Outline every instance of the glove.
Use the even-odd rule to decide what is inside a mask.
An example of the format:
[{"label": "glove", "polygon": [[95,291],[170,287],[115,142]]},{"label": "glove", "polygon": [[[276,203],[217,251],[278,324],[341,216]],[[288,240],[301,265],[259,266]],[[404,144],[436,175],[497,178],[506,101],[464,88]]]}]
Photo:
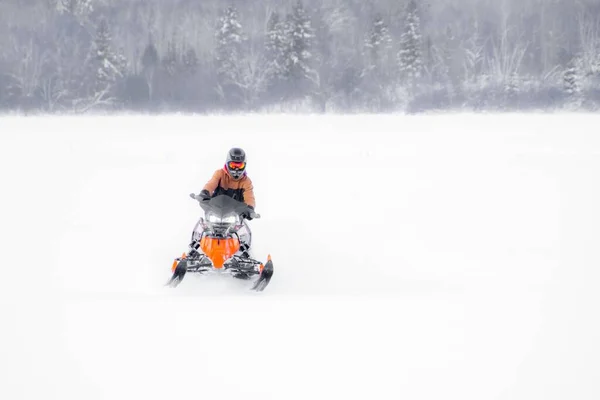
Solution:
[{"label": "glove", "polygon": [[241,214],[242,218],[249,220],[252,220],[253,218],[254,213],[254,209],[252,206],[248,206],[246,210]]},{"label": "glove", "polygon": [[207,201],[211,199],[211,197],[210,193],[206,190],[202,190],[199,195],[193,194],[195,193],[190,193],[190,197],[198,201]]},{"label": "glove", "polygon": [[199,195],[199,196],[203,201],[210,200],[211,196],[208,190],[202,190]]}]

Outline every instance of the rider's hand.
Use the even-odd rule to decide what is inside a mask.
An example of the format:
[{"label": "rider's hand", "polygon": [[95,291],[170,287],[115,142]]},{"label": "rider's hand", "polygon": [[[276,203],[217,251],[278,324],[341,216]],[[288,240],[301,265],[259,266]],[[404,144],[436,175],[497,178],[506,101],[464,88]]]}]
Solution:
[{"label": "rider's hand", "polygon": [[202,190],[199,195],[199,198],[204,201],[208,200],[212,197],[211,196],[208,190]]},{"label": "rider's hand", "polygon": [[246,211],[243,212],[242,215],[243,218],[248,220],[252,220],[253,218],[254,213],[254,209],[252,206],[248,206]]},{"label": "rider's hand", "polygon": [[190,193],[190,197],[198,201],[207,201],[211,199],[211,197],[210,193],[206,190],[202,190],[199,195],[193,194],[195,193]]}]

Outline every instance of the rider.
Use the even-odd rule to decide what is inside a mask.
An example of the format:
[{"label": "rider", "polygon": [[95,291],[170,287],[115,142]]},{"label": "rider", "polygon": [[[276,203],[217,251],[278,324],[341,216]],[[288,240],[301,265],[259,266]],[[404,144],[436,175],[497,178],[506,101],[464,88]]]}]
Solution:
[{"label": "rider", "polygon": [[[224,194],[236,200],[246,203],[252,211],[255,207],[255,197],[253,191],[253,184],[246,172],[246,155],[243,149],[239,148],[233,148],[229,150],[224,168],[217,170],[206,184],[198,196],[204,199],[208,199]],[[243,216],[249,220],[253,219],[250,212]]]},{"label": "rider", "polygon": [[[208,200],[219,195],[226,195],[247,205],[249,209],[242,214],[245,219],[252,220],[255,206],[255,197],[253,191],[253,185],[251,179],[247,176],[246,169],[246,155],[243,149],[239,148],[233,148],[229,150],[224,168],[215,171],[212,177],[206,184],[198,196],[193,197],[202,200]],[[245,257],[249,256],[250,245],[247,234],[240,234],[241,244],[238,254]],[[247,226],[244,230],[248,231]]]}]

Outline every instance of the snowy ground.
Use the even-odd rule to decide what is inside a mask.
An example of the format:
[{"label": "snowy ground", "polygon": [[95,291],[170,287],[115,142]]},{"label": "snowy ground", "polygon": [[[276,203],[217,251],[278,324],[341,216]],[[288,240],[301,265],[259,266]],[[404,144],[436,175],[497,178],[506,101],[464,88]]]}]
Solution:
[{"label": "snowy ground", "polygon": [[[429,400],[556,399],[600,399],[600,291],[600,211],[600,115],[449,115],[404,117],[400,116],[304,117],[278,116],[224,117],[0,118],[0,244],[0,399],[425,399]],[[177,290],[164,289],[172,259],[184,251],[200,210],[187,193],[198,192],[232,146],[242,146],[249,153],[249,172],[254,181],[261,220],[252,221],[256,257],[273,256],[276,269],[272,283],[263,294],[251,293],[236,280],[205,280],[189,275]]]}]

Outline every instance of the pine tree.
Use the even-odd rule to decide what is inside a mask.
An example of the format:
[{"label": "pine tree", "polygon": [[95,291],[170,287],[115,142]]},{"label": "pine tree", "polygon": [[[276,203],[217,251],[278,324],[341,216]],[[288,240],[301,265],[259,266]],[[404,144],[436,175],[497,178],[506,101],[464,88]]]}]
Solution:
[{"label": "pine tree", "polygon": [[371,106],[380,109],[382,100],[385,96],[385,87],[389,85],[390,79],[389,73],[390,59],[389,55],[392,45],[392,40],[387,26],[380,15],[376,15],[372,26],[365,39],[365,66],[362,75],[361,88]]},{"label": "pine tree", "polygon": [[111,37],[107,20],[101,20],[96,32],[96,36],[93,44],[92,65],[95,72],[95,81],[94,96],[107,96],[114,91],[115,85],[118,79],[124,77],[126,66],[126,61],[124,56],[114,53],[111,48]]},{"label": "pine tree", "polygon": [[372,26],[365,41],[365,46],[368,50],[369,58],[369,68],[379,68],[385,61],[385,53],[391,48],[392,40],[387,26],[383,20],[382,16],[378,14],[375,18]]},{"label": "pine tree", "polygon": [[225,11],[224,15],[220,18],[217,30],[215,35],[217,43],[215,58],[218,83],[218,91],[223,99],[230,102],[234,100],[239,101],[242,96],[239,88],[239,84],[241,80],[241,71],[243,55],[243,45],[246,40],[243,30],[238,18],[238,13],[236,7],[228,7]]},{"label": "pine tree", "polygon": [[581,93],[581,85],[580,62],[576,57],[571,60],[563,74],[563,78],[564,90],[571,104],[577,103],[580,99]]},{"label": "pine tree", "polygon": [[311,52],[314,35],[310,20],[304,9],[302,2],[298,0],[293,9],[292,14],[288,16],[287,26],[288,47],[285,56],[285,68],[286,78],[300,94],[303,87],[306,88],[305,84],[314,77],[314,71],[311,64],[313,56]]},{"label": "pine tree", "polygon": [[416,0],[410,0],[407,6],[406,13],[406,17],[404,31],[400,40],[400,49],[397,56],[400,75],[403,82],[414,89],[416,83],[421,77],[423,68],[422,53],[421,47],[422,45],[422,39],[420,25],[420,20],[418,14],[418,8]]},{"label": "pine tree", "polygon": [[267,23],[267,28],[265,44],[265,50],[267,77],[270,86],[276,85],[280,80],[284,78],[286,69],[285,66],[285,57],[288,46],[288,39],[286,36],[287,28],[285,22],[280,20],[280,15],[276,12],[272,12]]}]

